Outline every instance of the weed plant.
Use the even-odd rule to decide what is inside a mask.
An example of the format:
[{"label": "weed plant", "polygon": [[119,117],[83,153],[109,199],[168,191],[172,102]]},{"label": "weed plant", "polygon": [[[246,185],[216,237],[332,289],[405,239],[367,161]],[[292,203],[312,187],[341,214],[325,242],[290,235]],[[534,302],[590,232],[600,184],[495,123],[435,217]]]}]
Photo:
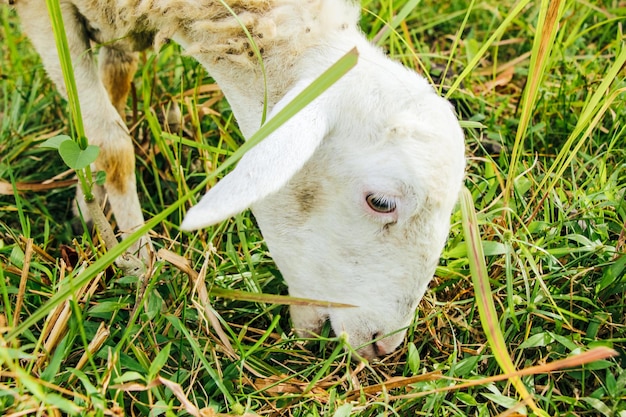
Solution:
[{"label": "weed plant", "polygon": [[[70,132],[66,102],[57,94],[10,7],[0,7],[0,411],[4,415],[130,415],[441,416],[478,416],[533,414],[575,416],[626,416],[626,103],[626,39],[624,32],[626,6],[622,0],[502,1],[363,0],[362,27],[390,56],[423,73],[454,105],[466,131],[468,163],[466,185],[476,209],[476,219],[496,316],[491,318],[516,369],[544,365],[603,345],[617,351],[618,356],[551,372],[531,372],[516,380],[494,378],[504,372],[479,315],[464,227],[469,223],[459,210],[453,214],[451,233],[437,272],[400,349],[372,364],[352,361],[353,353],[326,328],[319,339],[301,340],[292,333],[286,305],[275,304],[272,295],[287,294],[286,286],[272,261],[253,217],[246,212],[220,225],[194,233],[181,233],[177,226],[192,201],[163,214],[244,143],[228,104],[206,71],[174,45],[143,54],[126,115],[136,145],[138,186],[146,219],[155,219],[151,237],[159,253],[145,281],[121,274],[95,234],[72,231],[73,175],[56,153],[38,146],[48,138]],[[255,301],[244,300],[226,290],[236,289],[258,294]],[[175,103],[181,109],[181,120],[167,120]],[[520,392],[519,381],[535,401],[532,407]]]}]

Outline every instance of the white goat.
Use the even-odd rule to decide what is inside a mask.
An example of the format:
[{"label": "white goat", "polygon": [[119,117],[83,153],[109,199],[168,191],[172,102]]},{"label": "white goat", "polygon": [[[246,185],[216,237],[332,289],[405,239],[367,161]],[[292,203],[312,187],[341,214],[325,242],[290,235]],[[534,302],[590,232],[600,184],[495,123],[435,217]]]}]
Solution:
[{"label": "white goat", "polygon": [[[462,182],[464,167],[463,133],[449,103],[439,97],[422,77],[394,62],[369,43],[357,27],[358,7],[344,0],[224,0],[237,15],[236,19],[219,0],[60,0],[71,52],[88,139],[102,149],[96,167],[108,173],[106,190],[120,229],[128,232],[144,222],[135,187],[133,145],[121,116],[137,61],[135,52],[163,39],[174,39],[207,68],[223,90],[246,138],[260,127],[264,96],[262,72],[242,24],[248,29],[263,58],[267,77],[268,107],[272,116],[320,74],[354,46],[360,53],[358,64],[348,74],[241,159],[236,169],[213,187],[187,215],[181,227],[188,230],[209,226],[251,207],[274,258],[288,284],[290,295],[356,305],[352,308],[292,307],[294,329],[303,334],[317,333],[328,318],[336,334],[347,333],[349,342],[366,358],[386,355],[399,345],[434,272],[449,229],[449,219]],[[65,91],[47,12],[41,0],[13,0],[24,28],[39,52],[49,74],[64,95]],[[100,76],[92,59],[90,40],[103,44],[99,54]]]}]

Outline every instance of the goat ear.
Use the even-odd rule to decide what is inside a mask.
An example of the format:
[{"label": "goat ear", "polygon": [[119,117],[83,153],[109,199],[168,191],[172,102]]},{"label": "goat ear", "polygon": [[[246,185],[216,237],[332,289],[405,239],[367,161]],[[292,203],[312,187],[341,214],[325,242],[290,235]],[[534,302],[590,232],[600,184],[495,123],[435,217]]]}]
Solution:
[{"label": "goat ear", "polygon": [[254,203],[283,187],[293,175],[297,173],[313,154],[327,133],[328,122],[320,102],[316,99],[244,155],[239,162],[236,168],[205,194],[197,205],[189,209],[180,229],[189,231],[213,225],[247,209]]}]

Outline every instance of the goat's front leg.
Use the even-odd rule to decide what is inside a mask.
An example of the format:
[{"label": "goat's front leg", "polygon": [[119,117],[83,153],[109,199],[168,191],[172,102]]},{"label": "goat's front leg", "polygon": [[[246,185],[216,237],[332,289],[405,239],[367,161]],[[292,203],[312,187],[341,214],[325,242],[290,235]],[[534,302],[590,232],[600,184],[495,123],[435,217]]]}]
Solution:
[{"label": "goat's front leg", "polygon": [[[91,52],[89,38],[74,4],[61,2],[61,8],[66,31],[86,134],[91,144],[101,147],[100,152],[95,165],[95,169],[104,171],[106,175],[105,190],[119,229],[126,235],[143,224],[143,217],[136,190],[134,148],[127,127],[116,109],[109,99],[109,95],[98,74],[98,69]],[[34,46],[39,53],[49,76],[55,83],[62,96],[67,97],[63,76],[48,14],[40,0],[17,0],[15,5],[22,22],[23,29],[29,36]],[[143,237],[135,246],[134,251],[141,250],[141,256],[147,260],[149,240]],[[78,192],[79,205],[84,200]]]}]

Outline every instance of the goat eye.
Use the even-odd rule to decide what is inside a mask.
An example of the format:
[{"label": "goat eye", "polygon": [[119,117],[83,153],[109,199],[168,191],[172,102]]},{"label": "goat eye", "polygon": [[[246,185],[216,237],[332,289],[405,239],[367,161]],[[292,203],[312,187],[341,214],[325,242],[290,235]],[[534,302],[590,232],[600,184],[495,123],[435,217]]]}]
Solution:
[{"label": "goat eye", "polygon": [[390,213],[396,210],[396,203],[391,199],[387,197],[375,194],[368,194],[366,197],[366,201],[369,207],[376,212],[381,213]]}]

